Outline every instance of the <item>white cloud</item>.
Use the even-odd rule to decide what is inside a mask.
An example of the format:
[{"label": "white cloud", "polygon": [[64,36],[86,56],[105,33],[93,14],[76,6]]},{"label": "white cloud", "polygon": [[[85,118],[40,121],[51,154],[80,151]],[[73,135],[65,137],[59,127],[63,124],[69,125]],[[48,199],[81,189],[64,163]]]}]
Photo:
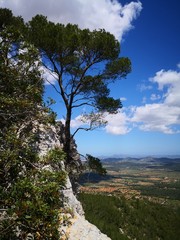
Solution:
[{"label": "white cloud", "polygon": [[139,124],[139,128],[142,130],[147,131],[157,131],[162,132],[167,134],[171,133],[175,133],[175,132],[172,127],[174,125],[180,124],[180,109],[179,107],[175,107],[169,106],[163,103],[161,104],[147,104],[144,106],[137,107],[134,112],[134,116],[131,118],[131,122]]},{"label": "white cloud", "polygon": [[180,72],[171,70],[165,71],[166,70],[161,70],[160,72],[159,70],[153,78],[150,78],[150,82],[151,81],[158,84],[159,91],[160,90],[164,90],[162,89],[166,86],[167,87],[167,91],[165,95],[164,105],[165,104],[166,104],[170,106],[179,106],[180,108]]},{"label": "white cloud", "polygon": [[[115,115],[109,115],[106,119],[108,123],[105,129],[109,133],[117,135],[125,134],[129,133],[132,129],[136,127],[143,131],[151,131],[160,132],[166,134],[171,134],[180,133],[180,86],[180,72],[171,70],[162,70],[157,72],[153,78],[149,79],[152,83],[158,83],[158,92],[152,93],[150,99],[152,100],[156,100],[156,103],[151,104],[147,104],[147,99],[145,96],[143,99],[144,101],[142,106],[130,106],[127,110],[127,108]],[[152,91],[152,86],[148,85],[142,85],[144,90],[148,89]],[[160,96],[164,94],[163,98]],[[162,94],[159,93],[161,90]]]},{"label": "white cloud", "polygon": [[42,77],[43,77],[45,85],[49,85],[51,84],[55,85],[55,84],[57,81],[57,77],[56,73],[54,73],[50,71],[45,67],[41,66],[40,68],[41,74],[42,72]]},{"label": "white cloud", "polygon": [[[85,126],[83,125],[88,125],[82,121],[82,115],[80,115],[71,120],[71,128],[77,128]],[[65,120],[63,119],[58,119],[58,121],[60,121],[64,124],[65,124]]]},{"label": "white cloud", "polygon": [[128,125],[128,119],[127,115],[123,112],[119,112],[116,114],[110,114],[105,117],[106,121],[108,121],[108,122],[105,128],[106,132],[109,133],[116,135],[122,135],[126,134],[131,131],[131,130]]},{"label": "white cloud", "polygon": [[175,130],[174,127],[180,124],[180,72],[172,70],[159,70],[155,75],[155,76],[149,79],[153,83],[157,83],[159,91],[166,91],[162,99],[160,94],[155,93],[151,94],[151,100],[159,100],[162,102],[151,104],[147,104],[143,106],[136,107],[133,116],[130,121],[138,123],[140,129],[144,131],[157,131],[168,134],[173,133],[179,133],[179,130]]},{"label": "white cloud", "polygon": [[169,85],[173,85],[179,82],[180,80],[180,72],[175,71],[171,70],[166,71],[162,69],[163,70],[158,71],[154,77],[150,78],[150,82],[151,81],[158,84],[159,90],[162,90],[164,87],[165,86]]},{"label": "white cloud", "polygon": [[82,28],[88,28],[91,30],[104,28],[107,31],[111,32],[117,39],[121,40],[124,33],[128,31],[132,28],[132,24],[133,20],[137,18],[142,9],[142,5],[140,1],[135,2],[131,2],[123,6],[116,0],[65,0],[67,1],[59,0],[1,0],[0,7],[6,7],[12,10],[15,15],[20,15],[27,21],[37,14],[42,14],[48,17],[49,20],[56,22],[60,22],[65,24],[69,23],[78,24]]},{"label": "white cloud", "polygon": [[[145,96],[143,106],[131,106],[128,108],[123,108],[121,111],[114,115],[112,114],[106,115],[105,120],[108,122],[104,130],[108,133],[116,135],[121,135],[126,134],[133,130],[133,128],[138,128],[143,131],[149,131],[160,132],[166,134],[173,134],[180,133],[180,76],[180,72],[171,70],[166,71],[162,70],[157,72],[154,77],[149,79],[153,83],[158,83],[158,88],[156,92],[151,94],[150,100],[156,100],[156,103],[148,104]],[[158,94],[161,90],[162,94]],[[163,95],[163,97],[160,96]]]},{"label": "white cloud", "polygon": [[155,101],[161,99],[161,95],[159,94],[151,94],[150,100],[151,99],[153,101]]},{"label": "white cloud", "polygon": [[169,106],[178,106],[180,109],[180,80],[179,78],[179,82],[178,82],[174,84],[169,87],[167,92],[166,94],[166,98],[164,103],[168,105]]},{"label": "white cloud", "polygon": [[[118,114],[109,114],[105,113],[104,116],[105,116],[103,120],[103,121],[107,121],[107,124],[104,129],[108,133],[116,135],[122,135],[126,134],[131,131],[131,130],[128,125],[128,118],[125,113],[121,112],[116,113]],[[82,127],[89,126],[89,121],[84,122],[86,121],[82,120],[84,119],[83,115],[80,115],[71,120],[71,128],[77,128]],[[59,120],[62,121],[64,124],[64,119]],[[101,118],[100,121],[101,123]]]},{"label": "white cloud", "polygon": [[78,116],[74,119],[71,121],[71,127],[73,128],[77,128],[83,126],[81,125],[86,125],[86,124],[82,122],[82,116],[80,115]]}]

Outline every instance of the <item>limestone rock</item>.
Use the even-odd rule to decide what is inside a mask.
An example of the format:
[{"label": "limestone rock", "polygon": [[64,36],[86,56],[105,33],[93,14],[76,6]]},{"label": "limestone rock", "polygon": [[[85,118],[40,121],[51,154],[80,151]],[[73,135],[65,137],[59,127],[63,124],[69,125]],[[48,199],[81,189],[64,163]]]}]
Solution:
[{"label": "limestone rock", "polygon": [[68,207],[73,210],[74,214],[75,215],[80,214],[78,215],[83,215],[84,213],[81,203],[78,201],[74,193],[73,192],[72,186],[70,180],[68,176],[67,178],[66,185],[64,190],[62,190],[63,194],[66,199],[66,203],[67,207]]},{"label": "limestone rock", "polygon": [[[59,230],[62,236],[61,239],[78,240],[111,240],[105,234],[101,233],[99,229],[95,226],[87,221],[84,216],[84,212],[81,203],[77,199],[73,191],[72,185],[70,180],[67,175],[67,180],[66,185],[62,191],[64,198],[64,206],[66,209],[70,209],[72,213],[68,213],[62,214],[62,219],[65,218],[69,220],[65,224],[61,224]],[[37,144],[36,148],[38,149],[40,157],[44,155],[51,149],[58,147],[63,148],[64,138],[65,140],[64,131],[64,127],[61,122],[57,122],[55,126],[39,124],[38,128],[36,128],[37,133],[40,140]],[[71,156],[74,160],[74,161],[80,162],[80,157],[77,151],[77,147],[75,143],[74,139],[72,139],[71,144]],[[62,161],[61,164],[62,170],[65,170],[64,164]],[[49,169],[51,166],[44,166]]]},{"label": "limestone rock", "polygon": [[40,124],[38,128],[37,135],[38,133],[39,140],[38,145],[38,149],[40,156],[42,156],[46,154],[49,150],[56,147],[63,148],[63,143],[61,142],[57,133],[57,129],[56,126],[50,125],[45,126],[42,124]]},{"label": "limestone rock", "polygon": [[68,240],[110,240],[110,238],[106,235],[102,233],[101,232],[97,227],[90,223],[86,220],[85,220],[84,216],[77,215],[74,221],[69,229],[69,233]]}]

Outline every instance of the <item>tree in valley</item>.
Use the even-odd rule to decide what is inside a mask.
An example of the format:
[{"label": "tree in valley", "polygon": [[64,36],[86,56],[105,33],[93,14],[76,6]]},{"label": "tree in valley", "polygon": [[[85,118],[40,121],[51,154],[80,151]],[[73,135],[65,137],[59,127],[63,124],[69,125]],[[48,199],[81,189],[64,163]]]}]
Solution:
[{"label": "tree in valley", "polygon": [[105,176],[107,173],[106,169],[104,168],[100,159],[91,155],[87,154],[85,158],[86,158],[85,167],[85,171],[88,171],[87,178],[87,179],[89,183],[90,175],[91,173],[95,173],[101,176]]},{"label": "tree in valley", "polygon": [[101,175],[106,175],[107,172],[105,168],[103,167],[101,162],[100,159],[87,154],[86,156],[87,160],[87,163],[89,170],[97,173]]},{"label": "tree in valley", "polygon": [[[120,45],[113,35],[103,30],[97,30],[91,31],[87,29],[82,30],[76,25],[67,24],[66,26],[59,23],[56,24],[47,20],[47,18],[41,15],[36,15],[27,25],[29,39],[39,50],[44,68],[52,74],[56,81],[56,84],[51,83],[62,99],[66,110],[65,123],[65,139],[64,150],[67,155],[67,164],[71,163],[70,153],[69,155],[71,139],[80,129],[90,130],[105,123],[102,119],[103,113],[117,113],[118,109],[122,107],[120,99],[115,99],[110,96],[109,84],[125,77],[131,70],[131,64],[129,59],[124,57],[119,57],[120,51]],[[77,128],[75,132],[71,134],[70,127],[72,117],[73,110],[87,105],[90,111],[82,116],[82,121],[89,121],[89,127],[85,128]]]}]

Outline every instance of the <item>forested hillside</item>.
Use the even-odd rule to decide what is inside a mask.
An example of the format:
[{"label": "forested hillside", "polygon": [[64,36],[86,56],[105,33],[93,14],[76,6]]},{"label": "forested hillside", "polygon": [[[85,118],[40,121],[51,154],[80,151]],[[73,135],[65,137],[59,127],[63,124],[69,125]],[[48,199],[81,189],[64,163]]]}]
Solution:
[{"label": "forested hillside", "polygon": [[164,206],[161,204],[151,202],[147,200],[137,199],[132,199],[128,200],[123,197],[109,196],[102,194],[97,194],[81,193],[79,196],[84,208],[86,217],[89,221],[97,226],[102,232],[107,234],[112,240],[126,240],[130,239],[145,240],[154,240],[158,239],[171,240],[178,240],[180,235],[179,223],[180,221],[180,211],[169,206]]},{"label": "forested hillside", "polygon": [[104,176],[99,176],[94,173],[89,174],[87,173],[82,176],[80,180],[82,185],[79,197],[83,204],[86,216],[89,221],[97,225],[101,230],[114,240],[127,239],[162,240],[179,239],[180,232],[179,228],[180,216],[180,171],[179,173],[180,162],[180,158],[161,158],[146,157],[142,158],[110,158],[102,160],[103,165],[106,169],[107,174]]}]

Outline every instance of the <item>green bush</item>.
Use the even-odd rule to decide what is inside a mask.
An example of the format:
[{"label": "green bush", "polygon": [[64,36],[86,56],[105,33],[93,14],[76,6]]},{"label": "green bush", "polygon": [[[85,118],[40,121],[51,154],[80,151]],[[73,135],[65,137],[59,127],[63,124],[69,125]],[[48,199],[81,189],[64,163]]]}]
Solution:
[{"label": "green bush", "polygon": [[[0,235],[2,240],[11,239],[25,239],[28,233],[30,233],[37,239],[59,239],[59,234],[58,230],[59,226],[59,218],[60,210],[63,206],[63,199],[60,193],[60,189],[65,185],[66,178],[66,174],[59,167],[59,171],[42,170],[34,167],[34,168],[28,170],[21,174],[8,186],[4,187],[2,184],[0,189],[1,201],[1,209],[3,205],[5,215],[1,217],[0,226]],[[57,160],[52,158],[52,163]],[[65,155],[61,154],[63,156],[59,155],[60,159]],[[55,154],[54,153],[51,149],[51,155]],[[48,154],[49,162],[51,165],[50,159]],[[55,149],[56,155],[57,158],[57,152]]]},{"label": "green bush", "polygon": [[[33,123],[42,123],[46,124],[54,122],[54,115],[49,108],[47,108],[43,102],[43,79],[41,78],[39,52],[33,45],[26,42],[22,34],[22,30],[25,26],[21,18],[13,16],[11,11],[7,9],[0,9],[0,107],[0,203],[0,239],[3,240],[25,240],[29,234],[35,238],[41,240],[59,239],[59,216],[60,210],[63,205],[63,200],[59,190],[65,185],[66,178],[66,174],[62,171],[60,162],[64,159],[64,153],[58,149],[51,150],[43,159],[39,159],[38,154],[35,148],[39,140],[38,134],[34,133],[34,127]],[[43,169],[47,165],[51,166]]]}]

